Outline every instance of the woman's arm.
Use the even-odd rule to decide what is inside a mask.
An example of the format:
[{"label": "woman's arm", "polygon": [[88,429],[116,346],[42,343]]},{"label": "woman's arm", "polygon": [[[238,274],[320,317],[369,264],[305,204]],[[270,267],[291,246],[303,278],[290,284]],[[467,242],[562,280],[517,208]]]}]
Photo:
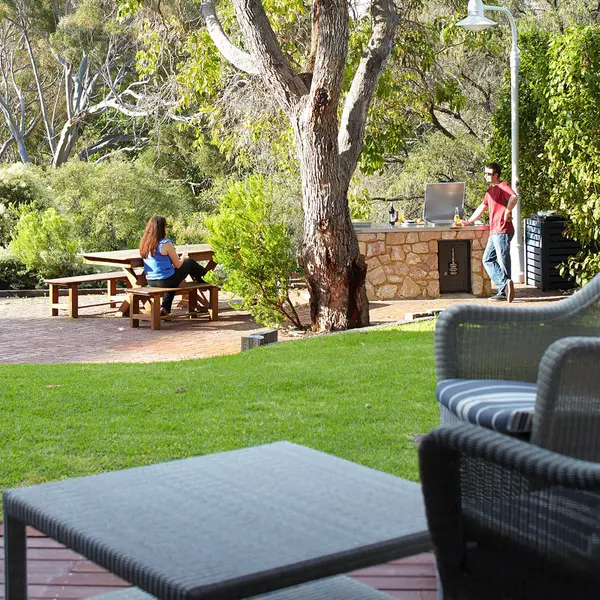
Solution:
[{"label": "woman's arm", "polygon": [[168,255],[171,261],[176,269],[180,268],[183,264],[183,260],[178,255],[174,246],[171,242],[165,242],[161,247],[161,254]]}]

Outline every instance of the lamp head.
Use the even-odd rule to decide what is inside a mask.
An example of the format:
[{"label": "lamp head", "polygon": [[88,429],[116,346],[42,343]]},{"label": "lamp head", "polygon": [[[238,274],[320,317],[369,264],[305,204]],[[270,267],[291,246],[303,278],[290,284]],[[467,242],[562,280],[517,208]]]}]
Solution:
[{"label": "lamp head", "polygon": [[481,31],[491,26],[497,25],[497,23],[489,19],[484,16],[484,5],[482,0],[469,0],[468,5],[468,16],[464,19],[455,25],[465,28],[467,30],[476,32]]}]

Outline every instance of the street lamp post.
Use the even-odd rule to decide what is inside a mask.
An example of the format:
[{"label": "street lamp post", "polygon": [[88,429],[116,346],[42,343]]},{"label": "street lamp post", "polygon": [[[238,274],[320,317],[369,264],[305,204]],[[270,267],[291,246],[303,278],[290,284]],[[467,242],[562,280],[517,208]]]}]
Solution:
[{"label": "street lamp post", "polygon": [[[511,188],[519,195],[519,176],[518,167],[519,151],[518,147],[519,141],[518,89],[519,53],[517,45],[517,30],[514,18],[510,11],[505,6],[495,6],[483,4],[482,0],[468,0],[468,17],[456,24],[470,31],[477,32],[498,24],[484,16],[484,11],[495,11],[505,13],[509,20],[512,34],[512,45],[510,55],[511,93]],[[511,268],[513,279],[522,283],[524,280],[523,263],[522,231],[520,203],[519,201],[513,210],[514,215],[513,220],[515,232],[511,247]]]}]

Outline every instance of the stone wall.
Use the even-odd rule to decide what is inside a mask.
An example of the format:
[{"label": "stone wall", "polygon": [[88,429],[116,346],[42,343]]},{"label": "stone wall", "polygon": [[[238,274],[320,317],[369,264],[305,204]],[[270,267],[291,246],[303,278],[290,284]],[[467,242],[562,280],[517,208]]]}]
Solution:
[{"label": "stone wall", "polygon": [[483,267],[482,258],[489,234],[489,228],[485,226],[474,226],[457,229],[446,227],[430,227],[416,230],[395,228],[363,229],[356,231],[361,253],[365,255],[368,267],[367,278],[367,297],[372,300],[413,299],[421,298],[428,299],[438,298],[440,294],[438,264],[438,240],[471,240],[471,283],[473,296],[489,296],[491,292],[491,283]]}]

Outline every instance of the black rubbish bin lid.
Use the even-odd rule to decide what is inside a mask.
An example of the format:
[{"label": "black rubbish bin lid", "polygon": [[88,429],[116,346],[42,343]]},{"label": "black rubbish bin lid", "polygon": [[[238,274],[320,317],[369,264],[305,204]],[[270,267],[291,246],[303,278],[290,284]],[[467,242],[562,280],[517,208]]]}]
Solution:
[{"label": "black rubbish bin lid", "polygon": [[540,211],[540,212],[532,215],[532,219],[542,220],[564,220],[564,217],[555,211]]}]

